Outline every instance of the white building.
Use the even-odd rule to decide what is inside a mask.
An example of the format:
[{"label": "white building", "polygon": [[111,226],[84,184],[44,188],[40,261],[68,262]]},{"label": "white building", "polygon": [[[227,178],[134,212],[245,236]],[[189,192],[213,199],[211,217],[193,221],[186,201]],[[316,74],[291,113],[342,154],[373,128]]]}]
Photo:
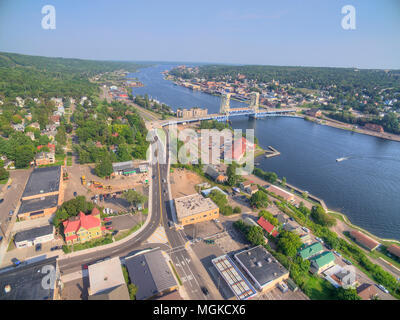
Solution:
[{"label": "white building", "polygon": [[48,242],[54,240],[54,226],[50,225],[40,227],[26,230],[22,231],[16,233],[14,237],[14,242],[17,248],[30,247],[39,243],[43,243]]}]

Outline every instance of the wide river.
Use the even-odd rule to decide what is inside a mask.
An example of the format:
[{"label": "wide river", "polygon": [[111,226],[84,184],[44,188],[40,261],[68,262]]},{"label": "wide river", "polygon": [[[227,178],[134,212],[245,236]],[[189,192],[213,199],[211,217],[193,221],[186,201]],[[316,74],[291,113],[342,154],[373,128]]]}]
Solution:
[{"label": "wide river", "polygon": [[[232,127],[242,129],[253,128],[261,146],[266,149],[269,144],[281,152],[280,156],[268,159],[264,157],[257,158],[258,166],[264,170],[276,172],[279,177],[286,177],[287,182],[324,200],[329,208],[346,214],[351,222],[382,238],[391,238],[400,240],[400,143],[316,124],[300,119],[279,117],[253,120],[242,117],[232,119]],[[210,114],[218,112],[220,101],[218,97],[177,86],[171,82],[163,79],[162,71],[171,69],[174,65],[159,65],[143,69],[132,75],[144,83],[144,87],[133,89],[133,94],[146,94],[170,106],[175,110],[180,107],[190,108],[195,106],[208,109]],[[231,101],[231,107],[241,106],[241,102]],[[338,162],[334,161],[340,157],[348,157],[346,161]]]}]

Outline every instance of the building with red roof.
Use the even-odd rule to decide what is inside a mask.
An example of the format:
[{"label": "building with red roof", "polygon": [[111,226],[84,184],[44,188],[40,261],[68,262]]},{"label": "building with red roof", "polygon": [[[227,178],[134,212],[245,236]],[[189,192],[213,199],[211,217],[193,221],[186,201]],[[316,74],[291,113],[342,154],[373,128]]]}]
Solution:
[{"label": "building with red roof", "polygon": [[390,245],[387,249],[387,251],[394,255],[398,258],[400,259],[400,246],[396,245],[397,244],[394,244]]},{"label": "building with red roof", "polygon": [[268,234],[274,236],[272,237],[277,237],[279,234],[275,228],[275,226],[273,225],[263,217],[260,217],[258,221],[257,222]]},{"label": "building with red roof", "polygon": [[68,245],[76,243],[83,243],[102,236],[104,229],[101,225],[100,213],[98,209],[94,208],[91,213],[87,215],[82,212],[80,212],[77,216],[69,218],[69,219],[63,222],[64,230],[65,240]]},{"label": "building with red roof", "polygon": [[361,232],[357,230],[354,230],[350,231],[350,236],[360,245],[366,249],[370,251],[372,251],[376,249],[380,244],[380,243]]}]

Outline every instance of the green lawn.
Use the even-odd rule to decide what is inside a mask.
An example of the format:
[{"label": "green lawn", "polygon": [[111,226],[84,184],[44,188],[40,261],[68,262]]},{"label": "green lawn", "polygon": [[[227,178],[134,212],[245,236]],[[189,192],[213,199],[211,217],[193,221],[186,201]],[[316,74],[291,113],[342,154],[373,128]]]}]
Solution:
[{"label": "green lawn", "polygon": [[306,283],[305,287],[306,287],[305,293],[313,300],[330,300],[334,299],[331,293],[334,288],[329,282],[319,277],[314,277],[310,276]]}]

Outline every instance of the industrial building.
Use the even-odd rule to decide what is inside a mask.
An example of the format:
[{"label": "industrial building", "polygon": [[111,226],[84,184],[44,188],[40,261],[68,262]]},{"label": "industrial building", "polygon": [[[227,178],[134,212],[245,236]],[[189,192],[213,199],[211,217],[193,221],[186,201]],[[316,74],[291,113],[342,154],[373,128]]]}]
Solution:
[{"label": "industrial building", "polygon": [[131,160],[129,161],[114,163],[112,164],[113,170],[113,175],[121,175],[128,176],[140,173],[144,173],[148,172],[148,164],[146,163],[133,163],[135,162]]},{"label": "industrial building", "polygon": [[175,207],[179,224],[183,226],[200,222],[201,222],[219,218],[219,207],[209,198],[205,198],[199,194],[194,194],[174,199]]},{"label": "industrial building", "polygon": [[247,250],[242,251],[234,255],[235,259],[245,271],[255,284],[256,288],[261,291],[264,292],[273,288],[280,282],[289,278],[289,273],[264,247],[260,245]]},{"label": "industrial building", "polygon": [[17,215],[20,220],[29,220],[45,216],[51,215],[56,211],[58,206],[63,202],[63,183],[61,178],[62,174],[62,170],[61,166],[38,168],[33,170],[28,180],[21,198],[21,205]]},{"label": "industrial building", "polygon": [[178,288],[177,284],[172,271],[168,265],[160,249],[152,250],[152,251],[132,256],[125,258],[125,262],[129,275],[130,280],[138,289],[136,295],[136,300],[144,300],[156,297],[175,290]]},{"label": "industrial building", "polygon": [[60,276],[57,261],[58,256],[34,262],[17,268],[13,268],[6,270],[0,270],[0,300],[53,300],[57,294],[57,287],[59,283]]},{"label": "industrial building", "polygon": [[39,243],[43,243],[48,242],[54,240],[54,225],[47,225],[41,227],[25,230],[18,232],[14,235],[14,243],[17,248],[30,247],[35,245]]},{"label": "industrial building", "polygon": [[223,255],[212,260],[213,264],[219,273],[228,285],[238,300],[246,300],[251,298],[255,296],[257,292],[246,278],[239,269],[227,255]]}]

